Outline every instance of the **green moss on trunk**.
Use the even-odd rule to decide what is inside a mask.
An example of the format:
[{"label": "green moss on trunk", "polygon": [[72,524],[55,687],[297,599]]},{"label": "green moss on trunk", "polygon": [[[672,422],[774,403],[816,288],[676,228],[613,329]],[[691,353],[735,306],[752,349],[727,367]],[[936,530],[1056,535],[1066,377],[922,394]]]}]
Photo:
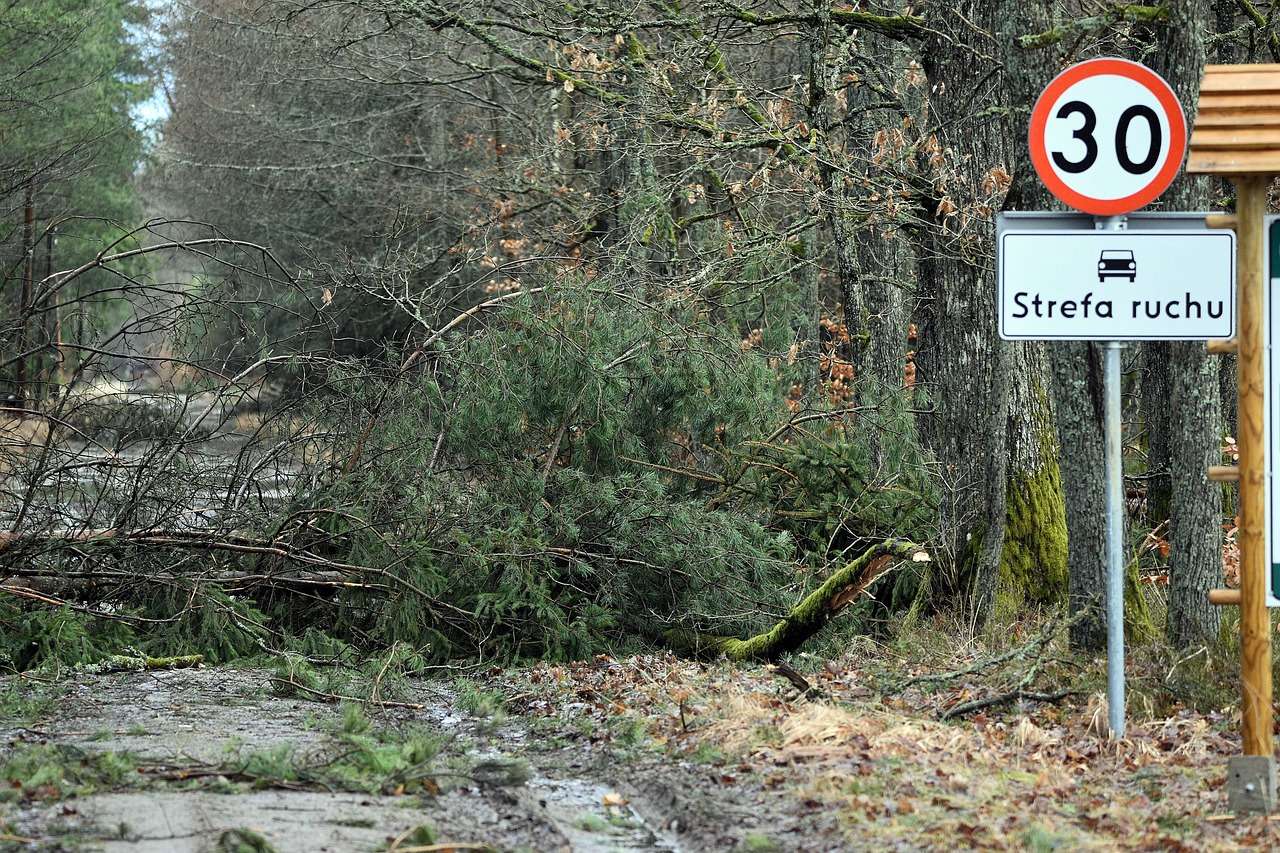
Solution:
[{"label": "green moss on trunk", "polygon": [[1155,638],[1159,635],[1141,585],[1138,560],[1128,561],[1125,571],[1124,598],[1125,635],[1127,640],[1134,643],[1142,643]]},{"label": "green moss on trunk", "polygon": [[834,573],[816,590],[807,595],[782,619],[769,630],[746,639],[713,635],[679,629],[663,632],[662,639],[669,647],[679,652],[705,658],[715,658],[721,655],[733,661],[766,661],[794,651],[820,630],[839,612],[889,569],[892,561],[929,559],[919,545],[905,540],[890,539],[871,547],[858,557]]},{"label": "green moss on trunk", "polygon": [[1000,582],[1002,597],[1047,604],[1065,602],[1068,590],[1067,525],[1059,465],[1053,455],[1046,454],[1047,463],[1029,476],[1017,476],[1009,484],[1006,513],[1006,532],[1000,568]]}]

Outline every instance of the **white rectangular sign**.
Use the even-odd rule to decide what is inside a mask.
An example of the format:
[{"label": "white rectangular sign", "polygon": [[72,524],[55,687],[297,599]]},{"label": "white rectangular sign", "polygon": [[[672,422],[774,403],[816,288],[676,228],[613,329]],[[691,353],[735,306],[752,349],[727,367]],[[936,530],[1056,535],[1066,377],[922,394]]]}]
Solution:
[{"label": "white rectangular sign", "polygon": [[1266,437],[1266,466],[1267,470],[1265,503],[1267,516],[1265,528],[1268,571],[1267,600],[1268,607],[1280,607],[1280,551],[1277,547],[1280,530],[1276,504],[1276,484],[1275,469],[1280,456],[1280,397],[1275,386],[1280,373],[1280,299],[1275,298],[1274,291],[1280,284],[1280,269],[1276,263],[1280,252],[1280,216],[1267,216],[1265,220],[1267,242],[1264,257],[1264,306],[1266,353],[1264,361],[1264,430]]},{"label": "white rectangular sign", "polygon": [[1004,339],[1059,340],[1201,340],[1232,337],[1235,329],[1235,232],[1207,229],[1094,231],[1046,229],[1001,231],[998,238],[999,332]]}]

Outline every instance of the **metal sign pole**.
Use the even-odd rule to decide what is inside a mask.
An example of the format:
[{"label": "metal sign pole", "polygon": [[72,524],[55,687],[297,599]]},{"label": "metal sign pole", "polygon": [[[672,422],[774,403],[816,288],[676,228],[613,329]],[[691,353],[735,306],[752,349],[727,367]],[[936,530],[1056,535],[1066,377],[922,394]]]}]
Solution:
[{"label": "metal sign pole", "polygon": [[1121,355],[1125,344],[1118,342],[1106,342],[1105,347],[1105,442],[1107,486],[1106,496],[1108,568],[1106,594],[1108,721],[1113,738],[1123,738],[1125,733],[1124,628],[1124,525],[1121,396]]},{"label": "metal sign pole", "polygon": [[[1124,628],[1124,513],[1121,379],[1121,359],[1124,343],[1112,341],[1105,343],[1104,388],[1105,468],[1106,475],[1107,561],[1106,601],[1108,722],[1112,736],[1117,739],[1125,737]],[[1127,220],[1123,216],[1095,218],[1096,230],[1122,231],[1127,229]]]}]

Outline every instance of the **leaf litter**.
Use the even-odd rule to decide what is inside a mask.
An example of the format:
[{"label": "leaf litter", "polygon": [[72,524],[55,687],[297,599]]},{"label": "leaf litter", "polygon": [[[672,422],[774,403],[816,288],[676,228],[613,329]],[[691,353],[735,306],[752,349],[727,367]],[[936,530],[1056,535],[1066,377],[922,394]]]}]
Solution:
[{"label": "leaf litter", "polygon": [[[1001,689],[1026,661],[1002,652],[995,668],[974,644],[932,652],[894,650],[860,640],[837,659],[800,655],[792,671],[811,686],[803,692],[768,667],[691,661],[660,653],[499,670],[448,685],[430,681],[405,688],[424,707],[379,710],[382,720],[466,732],[440,761],[445,771],[453,754],[468,778],[504,756],[527,760],[534,774],[501,790],[461,781],[442,796],[423,789],[417,810],[402,813],[392,798],[336,796],[313,790],[272,790],[269,815],[282,815],[293,801],[317,810],[332,802],[342,813],[326,831],[334,838],[387,838],[428,814],[453,838],[510,850],[553,831],[539,828],[539,820],[555,825],[572,850],[606,849],[638,838],[636,850],[1033,849],[1225,850],[1277,846],[1280,825],[1264,817],[1238,818],[1226,813],[1225,759],[1239,751],[1238,712],[1194,710],[1175,702],[1148,703],[1163,713],[1134,714],[1127,738],[1118,742],[1106,737],[1106,698],[1094,690],[1098,674],[1076,660],[1043,668],[1050,687],[1065,678],[1080,691],[1057,702],[1011,701],[945,721],[948,710]],[[217,760],[223,746],[200,741],[204,728],[222,729],[262,749],[306,735],[312,715],[341,716],[332,705],[279,697],[266,687],[271,674],[207,669],[162,674],[93,676],[44,725],[14,731],[14,737],[73,743],[82,749],[166,750]],[[210,815],[233,814],[235,798],[250,792],[215,793],[206,785],[202,790],[98,794],[41,806],[62,823],[107,804],[195,802]],[[1139,654],[1130,675],[1136,698],[1152,681],[1170,680],[1174,671],[1146,672]],[[16,838],[37,835],[50,825],[33,811],[4,829]],[[110,737],[100,741],[89,711],[118,710]],[[364,720],[325,722],[366,738]]]},{"label": "leaf litter", "polygon": [[[778,849],[1044,849],[1225,850],[1280,845],[1280,826],[1265,817],[1236,817],[1226,812],[1226,758],[1239,752],[1238,714],[1180,709],[1164,717],[1134,720],[1122,742],[1106,737],[1106,697],[1098,693],[1070,697],[1059,703],[1016,702],[943,723],[946,709],[981,692],[981,684],[963,681],[934,690],[883,691],[885,662],[846,660],[817,662],[805,674],[823,695],[810,699],[763,668],[693,663],[665,653],[564,665],[543,665],[494,677],[520,700],[520,713],[562,719],[589,717],[597,724],[588,737],[607,743],[601,733],[642,725],[648,744],[669,766],[703,768],[695,777],[727,792],[721,799],[732,803],[736,788],[762,795]],[[733,831],[722,826],[720,839],[730,840]]]}]

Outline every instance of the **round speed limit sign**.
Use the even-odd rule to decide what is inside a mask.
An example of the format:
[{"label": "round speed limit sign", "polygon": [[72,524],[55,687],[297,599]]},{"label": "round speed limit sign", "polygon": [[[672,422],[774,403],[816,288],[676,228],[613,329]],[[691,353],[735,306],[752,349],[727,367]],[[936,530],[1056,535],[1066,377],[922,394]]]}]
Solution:
[{"label": "round speed limit sign", "polygon": [[1158,197],[1177,176],[1187,147],[1186,120],[1176,95],[1165,80],[1143,65],[1118,58],[1099,58],[1079,63],[1062,72],[1044,89],[1033,109],[1029,133],[1030,157],[1041,180],[1058,199],[1083,212],[1106,216],[1121,215],[1145,206]]}]

